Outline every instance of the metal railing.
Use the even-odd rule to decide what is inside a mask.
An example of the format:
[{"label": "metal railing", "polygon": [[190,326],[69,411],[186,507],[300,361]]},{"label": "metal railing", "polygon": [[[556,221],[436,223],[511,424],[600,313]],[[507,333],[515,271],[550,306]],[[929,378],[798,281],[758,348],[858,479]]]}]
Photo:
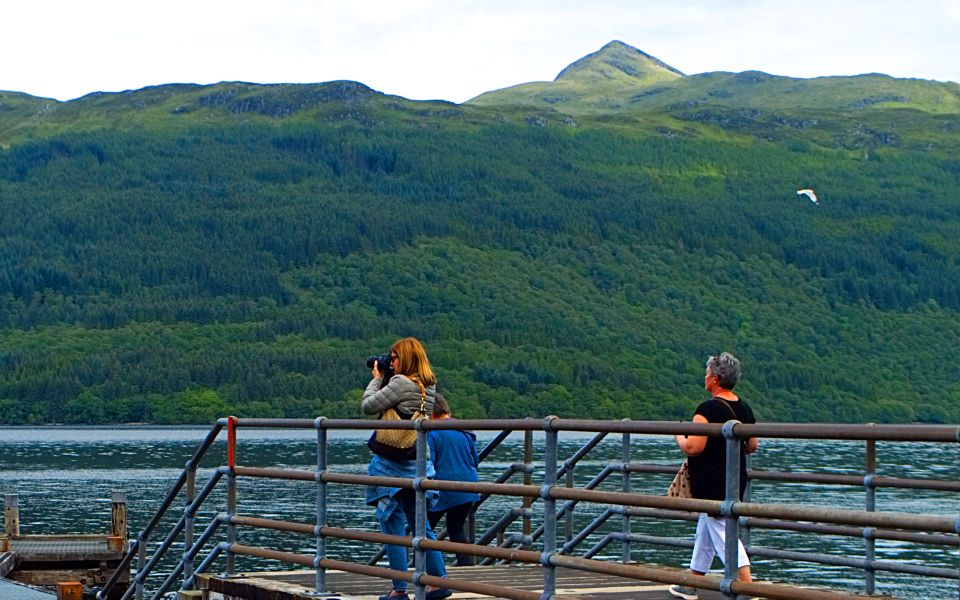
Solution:
[{"label": "metal railing", "polygon": [[[737,542],[741,528],[759,527],[863,537],[870,542],[880,538],[957,547],[960,518],[875,511],[870,491],[880,487],[959,491],[959,482],[880,477],[875,476],[875,441],[960,443],[960,428],[952,426],[791,424],[710,424],[638,421],[605,421],[564,419],[395,421],[383,422],[355,419],[220,419],[190,461],[157,513],[132,546],[120,568],[127,569],[135,553],[140,556],[133,586],[122,598],[143,597],[145,579],[182,533],[184,549],[182,559],[152,596],[158,599],[182,578],[181,590],[193,587],[196,573],[204,572],[220,555],[225,555],[227,577],[236,574],[236,555],[255,556],[314,568],[316,591],[326,591],[325,571],[331,569],[412,582],[418,600],[428,584],[505,598],[548,600],[555,594],[555,568],[559,567],[721,591],[728,598],[740,594],[773,598],[853,598],[857,595],[768,583],[745,583],[737,580]],[[750,437],[797,439],[860,440],[868,443],[867,475],[863,476],[750,470],[752,480],[822,483],[863,486],[869,494],[865,511],[738,501],[739,477],[740,441]],[[727,449],[727,499],[723,501],[672,498],[631,492],[631,473],[674,474],[675,467],[630,463],[630,435],[666,435],[675,434],[723,436]],[[511,469],[524,474],[523,485],[503,481],[474,483],[426,479],[426,438],[428,431],[445,429],[502,430],[497,445],[511,431],[525,431],[525,465]],[[650,543],[690,547],[690,540],[632,534],[630,519],[637,516],[684,520],[696,518],[691,512],[723,517],[727,532],[723,578],[631,564],[631,544]],[[378,429],[415,429],[417,433],[417,477],[410,479],[340,473],[328,467],[327,431],[341,429]],[[397,536],[332,527],[326,522],[329,485],[380,485],[415,490],[417,519],[411,536]],[[507,513],[473,545],[426,539],[425,533],[427,490],[465,491],[520,498],[523,504]],[[316,429],[317,459],[315,470],[265,468],[236,465],[236,430],[246,428]],[[463,580],[434,577],[424,572],[426,549],[468,554],[484,559],[538,564],[543,567],[543,594]],[[316,487],[316,521],[311,524],[266,519],[238,514],[237,483],[238,477],[313,482]],[[864,559],[750,547],[752,555],[863,568],[867,593],[873,593],[873,572],[880,570],[960,579],[956,570],[876,560],[870,544]],[[415,568],[412,573],[327,558],[327,538],[413,547]],[[252,527],[312,535],[316,540],[316,555],[310,556],[237,544],[237,527]],[[611,432],[623,435],[622,465],[609,465],[584,488],[572,487],[576,463]],[[228,430],[228,465],[217,468],[201,492],[194,496],[192,478],[198,463],[224,425]],[[227,512],[218,514],[199,538],[193,539],[193,522],[198,508],[225,475],[227,488]],[[146,542],[159,521],[185,486],[187,509],[148,562],[145,557]],[[561,431],[594,432],[596,436],[560,466],[557,439]],[[573,509],[579,501],[612,505],[580,533],[573,535]],[[622,521],[621,531],[610,532],[581,558],[568,555],[607,520],[618,515]],[[532,431],[544,431],[543,485],[532,485]],[[487,546],[516,517],[526,520],[518,540],[503,539],[499,546]],[[592,559],[603,546],[616,541],[622,543],[621,563]],[[197,568],[192,564],[223,525],[226,541],[215,544]],[[613,472],[623,477],[620,492],[595,489]],[[566,518],[566,543],[557,548],[558,522]],[[116,580],[116,573],[97,596],[105,599]],[[530,524],[537,513],[543,524],[534,532]],[[528,549],[540,539],[540,552]],[[505,547],[519,541],[520,549]],[[558,511],[556,502],[566,501]]]}]

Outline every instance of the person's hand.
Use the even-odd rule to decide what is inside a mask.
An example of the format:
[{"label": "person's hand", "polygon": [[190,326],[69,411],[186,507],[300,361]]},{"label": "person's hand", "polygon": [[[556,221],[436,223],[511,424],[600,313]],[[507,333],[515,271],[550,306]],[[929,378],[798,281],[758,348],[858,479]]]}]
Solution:
[{"label": "person's hand", "polygon": [[379,362],[374,360],[374,364],[372,368],[372,374],[373,378],[378,379],[382,378],[381,377],[381,373],[379,369]]}]

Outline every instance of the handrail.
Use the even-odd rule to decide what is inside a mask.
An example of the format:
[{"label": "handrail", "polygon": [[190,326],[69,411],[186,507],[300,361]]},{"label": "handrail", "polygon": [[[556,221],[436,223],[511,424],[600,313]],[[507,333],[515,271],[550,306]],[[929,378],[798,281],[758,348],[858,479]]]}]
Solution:
[{"label": "handrail", "polygon": [[[778,517],[803,521],[819,520],[829,523],[893,528],[944,533],[956,533],[958,524],[956,518],[933,515],[918,515],[910,513],[830,509],[789,504],[765,504],[737,502],[726,508],[724,501],[687,498],[676,498],[664,496],[566,488],[561,486],[543,486],[438,480],[421,480],[416,485],[424,490],[497,493],[501,495],[590,501],[598,503],[655,508],[670,508],[714,515]],[[330,472],[319,474],[324,483],[336,483],[416,489],[413,480],[404,478]],[[238,465],[234,470],[237,476],[287,480],[314,481],[316,472],[291,469],[248,467]]]},{"label": "handrail", "polygon": [[[143,553],[148,538],[225,424],[234,432],[244,427],[314,429],[324,441],[326,429],[415,429],[419,445],[424,445],[427,431],[462,429],[500,431],[481,453],[485,459],[512,431],[545,432],[543,485],[505,483],[513,473],[529,471],[529,465],[512,465],[492,483],[385,477],[339,472],[326,468],[325,443],[318,442],[318,468],[313,471],[236,465],[236,435],[228,440],[228,466],[216,469],[207,486],[189,506],[145,567],[137,568],[137,589],[189,522],[222,476],[245,477],[314,482],[318,487],[318,515],[325,505],[326,484],[363,486],[378,485],[414,490],[422,510],[426,490],[456,491],[542,500],[544,522],[534,533],[510,537],[526,547],[543,536],[544,552],[485,545],[517,518],[533,516],[532,508],[511,509],[473,545],[424,538],[419,516],[416,532],[407,537],[329,527],[319,515],[316,526],[240,515],[234,507],[217,516],[197,542],[186,536],[183,558],[164,581],[157,597],[168,590],[182,574],[184,590],[223,552],[227,553],[229,574],[233,555],[251,555],[317,568],[317,591],[322,591],[321,571],[334,565],[347,571],[414,582],[419,588],[435,582],[459,590],[522,598],[528,593],[501,588],[478,591],[484,584],[435,578],[418,570],[412,574],[326,558],[324,541],[327,537],[382,544],[389,543],[412,546],[418,556],[427,549],[462,552],[491,560],[529,562],[544,566],[544,594],[553,593],[553,569],[560,566],[594,572],[621,575],[722,591],[726,595],[741,593],[776,598],[847,598],[851,595],[805,590],[799,596],[792,586],[740,583],[728,566],[722,579],[591,559],[604,545],[621,540],[628,558],[630,541],[688,546],[690,541],[630,533],[629,516],[690,519],[693,512],[722,516],[735,543],[738,526],[804,531],[816,533],[956,546],[960,520],[947,516],[875,511],[868,500],[867,511],[783,504],[674,498],[631,492],[629,473],[674,474],[676,467],[629,462],[629,434],[662,435],[682,434],[719,436],[727,440],[728,461],[738,460],[739,438],[752,437],[799,439],[863,440],[870,446],[877,441],[960,442],[960,427],[947,426],[742,423],[710,424],[649,421],[600,421],[549,417],[545,419],[401,421],[382,422],[365,419],[219,419],[186,466],[157,513],[128,551],[121,568],[126,569],[135,553]],[[748,469],[751,480],[859,486],[870,490],[881,487],[960,492],[959,482],[876,476],[869,457],[866,476]],[[957,578],[951,570],[874,559],[871,546],[866,558],[851,558],[750,546],[756,555],[862,568],[870,576],[878,570]],[[318,547],[316,558],[235,543],[235,526],[270,528],[316,536]],[[624,434],[623,463],[607,465],[583,487],[566,487],[558,481],[610,433]],[[557,520],[572,512],[579,501],[614,505],[560,548],[554,548]],[[582,559],[567,554],[615,514],[624,517],[623,531],[607,533]],[[562,431],[589,431],[597,434],[562,463],[556,455],[558,433]],[[228,528],[228,542],[217,544],[194,572],[187,569],[223,522]],[[615,471],[624,475],[623,492],[595,489]],[[119,568],[96,597],[103,599],[118,577]],[[566,501],[558,510],[554,505],[557,500]],[[417,462],[425,460],[425,447]]]},{"label": "handrail", "polygon": [[146,547],[150,535],[163,518],[178,496],[187,482],[189,472],[195,470],[206,453],[215,441],[226,422],[226,419],[219,419],[211,428],[197,449],[185,465],[177,480],[168,492],[157,511],[145,527],[138,535],[136,540],[130,545],[126,554],[122,557],[120,562],[97,595],[98,600],[105,600],[119,579],[122,573],[127,570],[134,556],[141,553],[141,549]]},{"label": "handrail", "polygon": [[[864,476],[858,475],[830,474],[822,473],[757,469],[748,469],[748,478],[753,481],[774,481],[792,483],[820,483],[824,484],[863,487],[864,483]],[[931,480],[927,479],[873,476],[870,481],[872,486],[879,488],[920,489],[942,491],[960,492],[960,481]],[[666,465],[635,463],[630,463],[627,467],[628,472],[639,473],[662,474],[676,474],[677,465]]]},{"label": "handrail", "polygon": [[[753,437],[793,439],[904,441],[921,442],[960,442],[960,427],[947,425],[884,425],[813,423],[768,423],[752,424],[736,423],[732,433],[737,437]],[[536,419],[488,419],[424,420],[420,423],[405,420],[381,421],[366,419],[324,419],[320,426],[325,429],[415,429],[419,426],[423,431],[460,429],[473,430],[500,431],[506,429],[520,431],[545,431],[543,422]],[[602,420],[567,419],[553,417],[550,426],[554,431],[568,431],[670,435],[676,434],[722,436],[723,424],[663,421]],[[308,429],[316,427],[315,419],[285,419],[239,418],[236,427]]]}]

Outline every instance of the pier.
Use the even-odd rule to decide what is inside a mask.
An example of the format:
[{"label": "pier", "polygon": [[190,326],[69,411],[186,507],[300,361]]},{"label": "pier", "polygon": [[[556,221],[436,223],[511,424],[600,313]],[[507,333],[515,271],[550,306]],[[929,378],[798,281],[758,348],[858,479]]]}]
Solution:
[{"label": "pier", "polygon": [[[139,532],[126,542],[125,497],[114,494],[108,532],[63,542],[97,542],[82,549],[88,558],[100,558],[99,571],[83,571],[64,553],[47,552],[46,570],[73,569],[52,578],[31,580],[45,590],[20,587],[26,580],[11,580],[32,570],[28,542],[44,541],[19,531],[20,518],[30,523],[30,511],[12,493],[6,497],[0,563],[8,578],[0,581],[0,598],[51,599],[58,583],[81,583],[86,598],[117,599],[292,600],[323,598],[372,600],[389,590],[391,578],[408,580],[411,598],[423,597],[427,584],[450,588],[455,600],[490,597],[529,600],[660,600],[670,584],[693,585],[704,600],[736,597],[793,598],[933,597],[911,594],[890,596],[898,574],[933,582],[938,597],[956,597],[959,582],[956,500],[960,487],[954,463],[960,430],[957,426],[695,423],[550,419],[460,420],[381,423],[370,420],[221,418],[198,445],[178,448],[175,469],[164,474],[135,526]],[[479,483],[366,476],[364,433],[377,428],[415,428],[420,446],[419,468],[426,469],[425,439],[430,429],[483,429]],[[761,468],[748,467],[748,489],[742,503],[670,498],[662,494],[683,458],[673,452],[671,433],[723,436],[734,460],[742,437],[770,440]],[[472,545],[425,538],[419,522],[411,534],[389,536],[378,531],[371,507],[362,506],[363,488],[371,484],[413,489],[422,515],[428,490],[477,491],[480,495]],[[762,579],[746,585],[722,571],[698,577],[685,570],[697,513],[716,514],[746,542]],[[474,555],[477,566],[448,567],[447,578],[432,577],[418,568],[424,550]],[[383,544],[405,545],[414,559],[406,572],[385,568]],[[793,448],[825,454],[843,448],[842,461],[818,470],[819,459],[797,463]],[[916,445],[932,445],[921,454],[937,456],[924,471],[905,469]],[[774,444],[776,438],[815,440],[815,445]],[[274,431],[287,429],[265,453],[260,440],[273,439]],[[802,562],[809,566],[801,580],[791,576]],[[850,541],[820,545],[822,538]],[[912,502],[915,494],[937,501]]]},{"label": "pier", "polygon": [[[391,578],[408,580],[413,597],[423,598],[426,585],[450,588],[454,598],[494,597],[524,600],[667,598],[666,585],[694,585],[706,599],[760,596],[773,599],[850,599],[877,594],[874,574],[884,571],[959,581],[958,569],[876,558],[875,541],[884,540],[939,546],[955,560],[960,520],[955,516],[875,511],[875,490],[885,487],[960,493],[960,481],[878,476],[876,442],[883,441],[956,445],[960,439],[959,427],[819,424],[706,424],[666,422],[569,420],[552,417],[541,420],[376,421],[347,419],[220,419],[191,458],[154,517],[141,532],[97,597],[105,600],[132,565],[136,575],[122,598],[157,598],[176,590],[180,598],[228,598],[235,600],[322,598],[375,598],[387,589]],[[866,504],[861,508],[757,503],[747,494],[743,502],[672,498],[632,492],[630,483],[641,475],[672,475],[678,466],[637,463],[630,455],[630,436],[675,434],[724,436],[729,460],[736,465],[741,439],[749,437],[855,441],[863,444],[862,474],[812,473],[749,469],[749,480],[859,487],[866,492]],[[524,433],[524,462],[509,467],[496,481],[467,482],[379,477],[343,472],[327,462],[329,430],[371,428],[412,428],[417,430],[418,467],[426,472],[426,433],[433,428],[501,431],[480,453],[485,458],[511,431]],[[483,497],[513,497],[521,503],[479,535],[475,545],[425,539],[422,517],[409,537],[339,527],[327,510],[328,486],[365,486],[371,484],[413,489],[418,499],[418,515],[425,513],[427,490],[476,491]],[[862,591],[854,593],[832,590],[830,580],[803,586],[781,582],[740,583],[730,568],[721,575],[695,576],[680,567],[644,563],[642,549],[650,544],[689,548],[693,540],[633,533],[631,520],[692,520],[701,512],[724,517],[729,541],[743,534],[752,557],[854,567],[863,573]],[[238,433],[245,428],[313,429],[317,433],[315,470],[243,466]],[[302,521],[284,521],[244,512],[237,481],[245,486],[297,481],[314,489],[317,513]],[[848,536],[864,540],[865,550],[862,556],[841,556],[749,545],[749,532],[760,528],[827,536]],[[414,565],[423,565],[421,554],[428,549],[469,554],[478,558],[477,567],[451,567],[446,578],[433,577],[416,568],[401,573],[377,565],[383,543],[413,548]],[[609,434],[623,440],[622,461],[607,465],[586,486],[573,487],[571,474],[583,457]],[[308,554],[242,543],[246,530],[302,535],[304,543],[316,549]],[[196,480],[196,468],[223,429],[227,434],[226,464],[219,465],[201,486]],[[326,544],[333,539],[370,547],[371,559],[364,564],[329,555]],[[226,504],[197,536],[197,514],[214,490],[225,487]],[[568,458],[559,457],[557,439],[564,431],[592,432],[596,435]],[[238,557],[256,557],[279,565],[284,572],[241,573],[237,568]],[[578,531],[574,523],[578,504],[583,503],[606,505],[607,510]],[[584,552],[581,543],[608,521],[621,524]],[[183,515],[169,531],[157,531],[162,517],[170,508]],[[159,577],[151,576],[164,554],[176,559],[176,565]],[[621,560],[600,560],[596,555],[608,546],[620,547]],[[620,481],[617,491],[599,488],[610,477]],[[505,535],[508,524],[521,521],[521,534]],[[543,432],[543,444],[535,450],[532,432]],[[161,539],[152,556],[147,556],[148,541]],[[521,475],[524,483],[508,483],[513,475]]]},{"label": "pier", "polygon": [[59,590],[58,597],[80,596],[82,590],[104,585],[111,573],[117,573],[115,589],[107,598],[119,598],[126,591],[130,574],[116,571],[128,547],[126,494],[121,491],[113,492],[109,532],[101,534],[63,535],[22,535],[20,529],[20,512],[19,499],[16,494],[4,494],[4,527],[0,542],[0,599],[13,598],[54,598],[53,594],[45,593],[43,589]]}]

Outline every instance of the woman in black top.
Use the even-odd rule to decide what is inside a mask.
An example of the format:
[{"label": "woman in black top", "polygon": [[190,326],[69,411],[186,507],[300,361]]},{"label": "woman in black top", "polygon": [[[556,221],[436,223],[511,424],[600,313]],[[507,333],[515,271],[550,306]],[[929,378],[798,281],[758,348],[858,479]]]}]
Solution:
[{"label": "woman in black top", "polygon": [[[724,423],[733,419],[745,423],[756,423],[752,409],[732,391],[742,374],[739,360],[730,353],[725,352],[707,359],[704,386],[712,397],[699,405],[693,417],[694,423]],[[692,492],[695,498],[725,501],[726,441],[723,437],[675,435],[676,443],[688,457]],[[703,513],[699,517],[690,569],[694,574],[703,575],[710,569],[715,555],[724,558],[725,530],[723,520]],[[758,438],[750,438],[743,443],[740,461],[740,500],[744,492],[747,480],[745,454],[755,452],[758,446]],[[749,559],[741,542],[739,542],[738,579],[747,582],[752,581]],[[696,588],[673,585],[669,589],[670,595],[688,600],[697,600]]]}]

